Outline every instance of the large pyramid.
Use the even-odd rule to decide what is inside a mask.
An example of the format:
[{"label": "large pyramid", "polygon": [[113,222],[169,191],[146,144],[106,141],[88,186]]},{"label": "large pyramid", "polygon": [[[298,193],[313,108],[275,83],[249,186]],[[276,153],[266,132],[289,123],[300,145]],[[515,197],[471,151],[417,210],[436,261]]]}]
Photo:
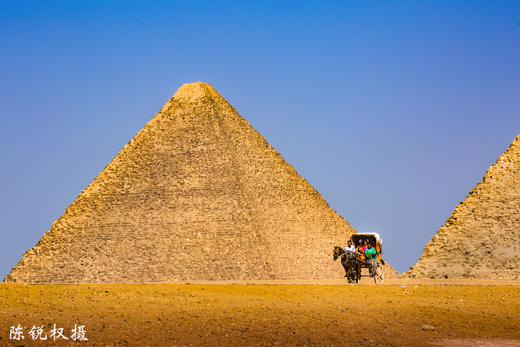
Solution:
[{"label": "large pyramid", "polygon": [[355,230],[334,211],[314,188],[296,172],[234,108],[208,84],[198,82],[184,85],[106,167],[53,224],[34,247],[26,252],[20,261],[4,279],[8,282],[35,283],[100,283],[167,282],[197,280],[329,279],[340,278],[343,273],[340,265],[331,259],[334,244],[343,244]]},{"label": "large pyramid", "polygon": [[419,261],[405,273],[403,277],[454,278],[467,278],[520,279],[520,262],[518,258],[520,254],[520,136],[518,136],[504,154],[500,156],[496,163],[489,168],[483,179],[455,209],[451,216],[427,244]]}]

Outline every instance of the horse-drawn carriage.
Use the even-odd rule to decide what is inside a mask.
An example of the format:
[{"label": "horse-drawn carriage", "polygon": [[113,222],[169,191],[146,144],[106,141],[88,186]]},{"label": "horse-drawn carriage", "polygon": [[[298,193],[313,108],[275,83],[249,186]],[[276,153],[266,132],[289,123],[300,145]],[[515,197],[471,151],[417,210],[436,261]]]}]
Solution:
[{"label": "horse-drawn carriage", "polygon": [[[356,248],[356,252],[345,251],[342,247],[336,246],[334,250],[333,260],[340,258],[345,271],[349,283],[358,283],[362,276],[368,276],[373,277],[375,283],[383,283],[384,279],[384,271],[383,266],[385,263],[382,257],[382,239],[378,233],[356,233],[352,235],[351,239]],[[376,252],[376,256],[374,261],[369,261],[361,248],[366,243],[374,245]],[[369,275],[362,275],[362,269],[367,267]]]}]

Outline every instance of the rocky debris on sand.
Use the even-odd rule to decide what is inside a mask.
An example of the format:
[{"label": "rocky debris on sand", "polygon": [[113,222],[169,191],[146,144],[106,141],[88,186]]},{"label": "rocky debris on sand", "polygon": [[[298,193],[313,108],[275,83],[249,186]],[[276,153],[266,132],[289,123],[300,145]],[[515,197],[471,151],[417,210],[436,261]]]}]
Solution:
[{"label": "rocky debris on sand", "polygon": [[422,326],[422,330],[427,331],[434,331],[435,329],[435,327],[433,325],[425,324],[423,325]]}]

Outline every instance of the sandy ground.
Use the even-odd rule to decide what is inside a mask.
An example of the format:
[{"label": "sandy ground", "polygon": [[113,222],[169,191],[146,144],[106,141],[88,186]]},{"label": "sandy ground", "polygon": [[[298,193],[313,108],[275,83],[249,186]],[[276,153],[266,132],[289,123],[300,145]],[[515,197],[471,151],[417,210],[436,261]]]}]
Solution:
[{"label": "sandy ground", "polygon": [[[365,285],[311,284],[207,284],[91,285],[28,285],[0,284],[0,345],[45,345],[58,344],[111,346],[122,345],[151,346],[218,345],[231,346],[254,345],[389,345],[520,346],[520,287],[513,285],[473,285],[469,282],[462,285],[423,284],[418,281],[395,281],[388,285],[370,285],[367,279]],[[33,325],[45,325],[44,330],[48,336],[54,324],[65,329],[65,336],[70,337],[74,324],[85,325],[87,342],[53,341],[33,342],[28,332]],[[22,342],[10,340],[10,326],[23,326],[25,338]],[[434,330],[423,330],[424,324],[432,326]]]}]

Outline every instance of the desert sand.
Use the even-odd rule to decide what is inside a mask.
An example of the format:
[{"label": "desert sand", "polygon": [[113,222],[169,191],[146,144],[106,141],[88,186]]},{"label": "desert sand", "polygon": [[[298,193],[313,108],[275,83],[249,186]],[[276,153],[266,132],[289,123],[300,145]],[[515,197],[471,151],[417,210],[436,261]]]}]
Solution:
[{"label": "desert sand", "polygon": [[[364,285],[327,284],[171,284],[133,285],[129,284],[67,285],[34,285],[0,284],[0,345],[20,345],[15,341],[9,340],[9,327],[20,324],[25,330],[25,346],[33,343],[27,333],[33,325],[44,325],[47,334],[54,324],[65,329],[66,337],[75,324],[85,325],[87,342],[58,341],[60,345],[130,346],[178,346],[201,345],[211,346],[282,345],[325,345],[329,346],[362,345],[416,346],[439,345],[491,345],[520,346],[520,289],[519,285],[474,285],[467,281],[465,285],[427,284],[416,281],[395,280],[390,285],[372,285],[364,278]],[[47,346],[49,341],[37,343]]]}]

